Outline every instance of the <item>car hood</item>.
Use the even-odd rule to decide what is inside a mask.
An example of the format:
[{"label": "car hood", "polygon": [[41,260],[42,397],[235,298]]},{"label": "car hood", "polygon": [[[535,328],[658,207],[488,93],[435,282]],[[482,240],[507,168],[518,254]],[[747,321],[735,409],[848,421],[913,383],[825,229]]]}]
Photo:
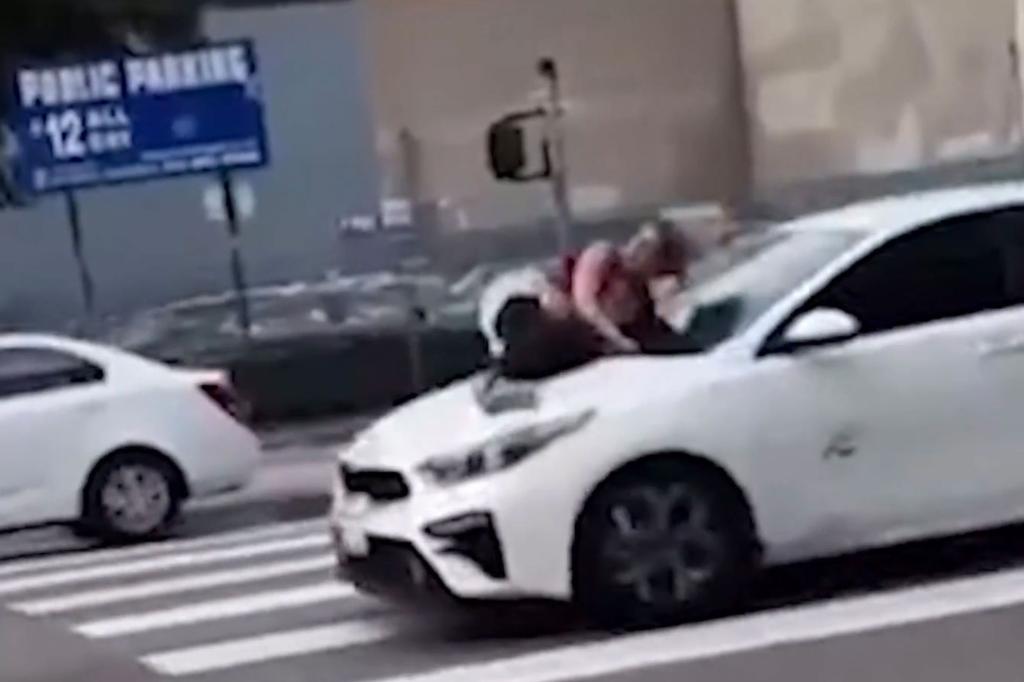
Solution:
[{"label": "car hood", "polygon": [[481,374],[429,393],[394,410],[376,422],[344,455],[347,460],[359,465],[410,468],[433,456],[459,453],[479,446],[486,441],[523,427],[592,410],[598,414],[627,411],[678,398],[682,392],[709,380],[721,371],[723,363],[710,357],[677,357],[608,359],[541,382],[509,382]]}]

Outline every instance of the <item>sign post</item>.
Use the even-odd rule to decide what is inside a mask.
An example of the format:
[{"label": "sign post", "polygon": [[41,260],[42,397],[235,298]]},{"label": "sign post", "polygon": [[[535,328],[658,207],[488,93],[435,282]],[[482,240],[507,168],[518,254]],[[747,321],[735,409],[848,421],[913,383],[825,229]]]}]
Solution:
[{"label": "sign post", "polygon": [[87,333],[91,334],[97,331],[97,323],[95,305],[95,288],[88,262],[85,256],[81,226],[79,205],[74,190],[68,189],[64,194],[73,252],[77,267],[81,286],[85,311]]},{"label": "sign post", "polygon": [[232,278],[235,290],[239,317],[239,323],[246,341],[251,340],[251,311],[249,303],[247,282],[243,263],[239,224],[239,214],[230,170],[222,169],[219,174],[224,205],[224,210],[231,246],[231,264]]},{"label": "sign post", "polygon": [[[259,71],[253,44],[249,40],[207,44],[187,50],[159,54],[100,57],[86,62],[51,64],[26,64],[14,70],[9,89],[13,106],[9,124],[15,140],[14,173],[17,185],[30,195],[64,194],[88,315],[95,314],[94,288],[82,248],[82,228],[75,190],[193,174],[216,174],[222,187],[232,246],[232,277],[237,289],[246,287],[239,240],[239,213],[230,176],[233,169],[265,167],[269,162]],[[247,334],[252,326],[245,292],[239,294],[240,325]]]}]

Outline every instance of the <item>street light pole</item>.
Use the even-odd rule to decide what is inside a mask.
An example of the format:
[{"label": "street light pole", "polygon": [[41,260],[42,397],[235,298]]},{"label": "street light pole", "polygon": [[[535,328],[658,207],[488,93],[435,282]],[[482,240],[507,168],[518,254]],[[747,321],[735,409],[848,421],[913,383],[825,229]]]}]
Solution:
[{"label": "street light pole", "polygon": [[538,64],[538,73],[545,82],[547,99],[545,108],[546,116],[547,140],[550,146],[551,155],[551,182],[553,201],[556,212],[559,250],[564,254],[572,247],[572,215],[568,192],[568,171],[565,147],[564,116],[560,79],[556,62],[550,58],[543,58]]}]

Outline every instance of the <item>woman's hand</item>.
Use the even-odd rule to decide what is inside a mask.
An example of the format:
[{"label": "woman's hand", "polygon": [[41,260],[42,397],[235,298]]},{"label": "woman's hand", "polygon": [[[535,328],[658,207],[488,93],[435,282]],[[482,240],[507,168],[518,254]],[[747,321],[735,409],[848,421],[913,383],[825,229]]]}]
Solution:
[{"label": "woman's hand", "polygon": [[547,312],[553,316],[560,319],[569,319],[574,313],[573,301],[565,294],[554,287],[550,287],[543,292],[541,299],[542,305]]}]

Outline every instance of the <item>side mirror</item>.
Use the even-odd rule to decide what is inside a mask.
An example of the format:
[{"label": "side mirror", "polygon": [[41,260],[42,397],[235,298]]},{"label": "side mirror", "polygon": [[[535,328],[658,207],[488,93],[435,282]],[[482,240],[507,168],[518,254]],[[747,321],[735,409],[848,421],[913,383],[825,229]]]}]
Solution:
[{"label": "side mirror", "polygon": [[845,342],[857,336],[860,331],[860,324],[852,315],[836,309],[822,308],[812,310],[800,316],[789,325],[782,337],[782,346],[788,349],[796,349],[829,345]]}]

